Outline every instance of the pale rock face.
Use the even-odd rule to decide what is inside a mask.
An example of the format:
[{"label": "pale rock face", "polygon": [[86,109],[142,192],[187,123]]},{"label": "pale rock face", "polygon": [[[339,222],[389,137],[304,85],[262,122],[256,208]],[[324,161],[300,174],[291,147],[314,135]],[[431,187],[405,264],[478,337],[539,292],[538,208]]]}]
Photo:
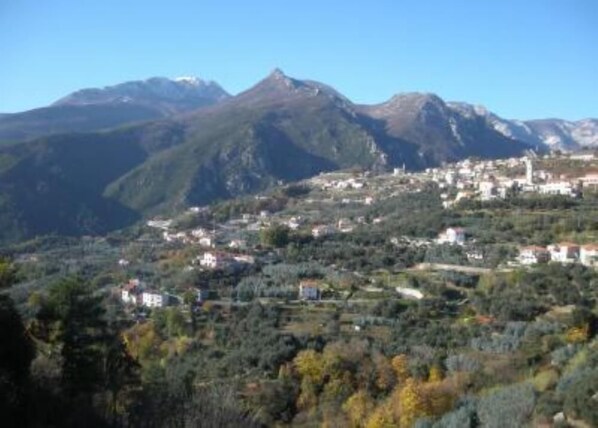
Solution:
[{"label": "pale rock face", "polygon": [[509,138],[521,141],[527,144],[531,147],[544,145],[550,148],[568,151],[574,151],[586,148],[593,148],[598,147],[598,119],[587,119],[576,121],[567,121],[559,119],[532,120],[528,121],[510,120],[502,118],[481,106],[474,106],[470,104],[457,102],[446,103],[451,109],[466,118],[480,117],[493,127],[496,131]]}]

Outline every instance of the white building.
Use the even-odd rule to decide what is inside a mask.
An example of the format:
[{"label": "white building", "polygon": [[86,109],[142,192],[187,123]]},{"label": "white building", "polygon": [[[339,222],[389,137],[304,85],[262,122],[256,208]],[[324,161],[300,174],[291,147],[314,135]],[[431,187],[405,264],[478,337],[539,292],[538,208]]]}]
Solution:
[{"label": "white building", "polygon": [[168,230],[172,224],[172,220],[171,219],[167,220],[163,220],[156,219],[152,220],[151,220],[146,223],[148,227],[156,228],[164,230]]},{"label": "white building", "polygon": [[563,243],[559,244],[548,245],[547,249],[550,254],[550,260],[555,262],[562,263],[572,263],[578,260],[580,256],[580,249],[579,245],[574,244],[570,243]]},{"label": "white building", "polygon": [[497,184],[493,181],[481,181],[478,186],[480,193],[480,200],[485,201],[492,200],[498,196],[498,188]]},{"label": "white building", "polygon": [[541,263],[547,263],[550,259],[550,254],[545,248],[537,246],[528,246],[520,249],[520,253],[518,259],[521,264],[527,265],[531,265]]},{"label": "white building", "polygon": [[456,181],[457,176],[455,172],[453,171],[447,171],[444,177],[446,183],[450,186],[454,185]]},{"label": "white building", "polygon": [[201,246],[205,248],[213,248],[215,245],[215,241],[214,237],[210,236],[203,236],[198,240],[198,244]]},{"label": "white building", "polygon": [[400,294],[405,297],[412,298],[419,300],[423,299],[424,295],[421,291],[413,288],[403,287],[398,286],[397,288],[396,286],[396,291]]},{"label": "white building", "polygon": [[321,296],[321,293],[319,285],[317,281],[310,281],[306,280],[300,282],[299,289],[299,298],[302,300],[319,300]]},{"label": "white building", "polygon": [[540,185],[538,189],[540,194],[557,195],[574,196],[576,193],[574,186],[570,182],[562,181],[556,182],[550,182]]},{"label": "white building", "polygon": [[142,305],[149,308],[158,307],[163,307],[167,305],[168,301],[168,296],[154,291],[144,291],[142,294]]},{"label": "white building", "polygon": [[229,244],[229,248],[238,249],[245,249],[247,246],[247,244],[245,240],[239,239],[232,239]]},{"label": "white building", "polygon": [[292,230],[297,230],[303,223],[304,222],[302,218],[300,217],[292,217],[287,221],[286,225]]},{"label": "white building", "polygon": [[121,289],[121,299],[123,303],[128,304],[140,304],[141,300],[141,294],[143,290],[143,286],[142,282],[138,279],[131,279],[128,283],[124,284]]},{"label": "white building", "polygon": [[202,228],[198,228],[191,231],[191,234],[193,237],[198,239],[209,235],[209,233],[206,229]]},{"label": "white building", "polygon": [[594,267],[598,267],[598,245],[591,244],[589,245],[585,245],[580,247],[579,259],[582,264],[586,266]]},{"label": "white building", "polygon": [[228,254],[214,251],[214,252],[205,252],[200,260],[200,266],[210,269],[221,269],[230,266],[232,259]]},{"label": "white building", "polygon": [[598,174],[594,173],[595,174],[586,174],[585,176],[579,177],[579,180],[584,188],[594,188],[594,189],[598,187]]},{"label": "white building", "polygon": [[327,236],[334,234],[336,231],[334,227],[330,225],[320,225],[312,228],[312,236],[316,238]]},{"label": "white building", "polygon": [[354,223],[349,219],[344,218],[339,220],[337,226],[339,231],[343,233],[348,233],[353,231],[354,227]]},{"label": "white building", "polygon": [[534,178],[533,163],[532,159],[525,157],[524,160],[526,168],[526,182],[528,185],[532,185],[534,181]]},{"label": "white building", "polygon": [[437,242],[442,244],[443,243],[462,245],[465,243],[465,231],[463,228],[455,227],[456,228],[450,227],[452,228],[447,228],[445,232],[440,234]]}]

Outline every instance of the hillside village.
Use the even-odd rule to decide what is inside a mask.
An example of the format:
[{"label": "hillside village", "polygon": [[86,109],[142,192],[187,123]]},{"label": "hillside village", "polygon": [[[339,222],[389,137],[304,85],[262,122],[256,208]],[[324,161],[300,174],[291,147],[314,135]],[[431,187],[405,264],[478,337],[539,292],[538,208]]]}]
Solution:
[{"label": "hillside village", "polygon": [[[59,278],[86,278],[94,299],[101,299],[106,315],[142,375],[161,386],[148,396],[187,404],[188,395],[171,391],[180,380],[171,370],[177,370],[200,390],[206,385],[218,385],[236,396],[235,407],[255,416],[261,426],[318,426],[329,420],[338,426],[373,427],[381,417],[397,422],[387,406],[408,411],[392,400],[408,386],[432,401],[414,410],[413,417],[449,426],[475,426],[462,421],[452,425],[442,420],[502,420],[486,413],[497,407],[511,418],[510,426],[521,426],[521,420],[535,420],[541,427],[592,419],[566,397],[584,400],[582,383],[594,380],[592,369],[598,350],[596,343],[596,286],[598,279],[598,160],[594,154],[555,154],[539,157],[530,152],[526,157],[497,160],[470,159],[419,172],[400,168],[382,174],[356,169],[322,174],[296,183],[283,184],[259,194],[189,209],[171,216],[148,219],[141,225],[102,237],[46,237],[11,248],[21,281],[10,290],[14,300],[33,316],[29,329],[42,344],[48,341],[44,306],[63,285]],[[528,404],[509,413],[501,405],[503,392]],[[355,416],[350,408],[359,399],[368,410]],[[321,367],[322,377],[310,378],[312,367]],[[41,362],[50,364],[53,354],[43,354]],[[371,384],[364,379],[381,379]]]},{"label": "hillside village", "polygon": [[[373,206],[379,201],[408,193],[420,193],[432,184],[437,188],[445,210],[450,210],[460,203],[475,201],[486,202],[507,200],[514,197],[559,196],[575,199],[581,198],[584,191],[598,191],[598,158],[592,153],[538,156],[531,152],[525,157],[494,160],[466,160],[421,172],[408,172],[401,168],[395,168],[391,173],[375,175],[369,172],[339,172],[322,174],[298,184],[305,193],[292,210],[247,212],[221,222],[213,221],[191,229],[176,226],[181,218],[200,217],[209,213],[210,207],[193,207],[178,218],[149,220],[146,227],[156,230],[167,244],[188,246],[198,253],[184,269],[204,271],[217,270],[240,272],[253,265],[281,261],[271,252],[266,252],[259,238],[260,231],[279,226],[287,228],[290,232],[310,235],[315,239],[325,239],[336,234],[349,234],[358,229],[367,233],[368,229],[386,221],[384,216],[367,216],[363,210]],[[542,263],[578,263],[590,267],[598,267],[598,246],[595,241],[581,244],[561,242],[544,245],[515,245],[516,251],[511,259],[503,261],[503,269]],[[388,237],[388,242],[396,246],[423,248],[445,244],[462,247],[466,258],[464,266],[484,266],[484,255],[482,249],[464,227],[447,227],[434,238],[401,236]],[[182,298],[164,294],[162,299],[139,298],[135,303],[148,307],[182,303]],[[123,286],[123,303],[132,303],[126,292],[132,281],[137,284],[140,279],[133,279]],[[296,287],[297,298],[311,300],[315,294],[305,294],[297,282]],[[575,168],[561,172],[555,165],[562,165],[575,162]],[[271,196],[260,195],[253,198],[267,206]],[[196,289],[197,295],[209,296],[207,290]],[[323,216],[320,207],[324,208],[334,216]],[[360,211],[363,215],[343,215]]]}]

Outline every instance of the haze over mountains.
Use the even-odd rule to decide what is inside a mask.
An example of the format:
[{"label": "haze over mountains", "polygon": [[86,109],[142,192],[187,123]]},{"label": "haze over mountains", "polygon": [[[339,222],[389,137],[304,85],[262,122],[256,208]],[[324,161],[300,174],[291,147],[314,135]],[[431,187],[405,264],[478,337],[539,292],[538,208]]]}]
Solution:
[{"label": "haze over mountains", "polygon": [[504,120],[481,108],[462,103],[447,103],[435,95],[416,93],[395,95],[387,102],[372,106],[357,105],[326,84],[292,78],[275,69],[271,74],[251,88],[233,97],[215,83],[192,78],[176,79],[153,78],[142,82],[130,82],[101,89],[87,89],[75,92],[50,106],[22,113],[0,116],[0,187],[0,240],[20,239],[46,233],[75,234],[98,234],[129,225],[143,217],[259,191],[278,183],[302,179],[325,171],[354,167],[381,170],[404,165],[409,169],[419,169],[472,156],[490,158],[517,155],[530,148],[543,151],[550,147],[575,149],[585,144],[597,145],[597,120],[577,122],[551,121],[516,122]]}]

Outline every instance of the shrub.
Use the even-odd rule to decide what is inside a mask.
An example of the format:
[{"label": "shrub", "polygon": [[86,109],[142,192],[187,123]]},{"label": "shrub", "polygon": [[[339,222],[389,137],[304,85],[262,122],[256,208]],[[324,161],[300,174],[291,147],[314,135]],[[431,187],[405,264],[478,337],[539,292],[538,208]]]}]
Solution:
[{"label": "shrub", "polygon": [[479,418],[482,426],[489,428],[518,428],[524,425],[531,415],[534,409],[535,401],[535,396],[534,391],[531,385],[525,383],[508,386],[500,389],[480,399],[477,408]]}]

